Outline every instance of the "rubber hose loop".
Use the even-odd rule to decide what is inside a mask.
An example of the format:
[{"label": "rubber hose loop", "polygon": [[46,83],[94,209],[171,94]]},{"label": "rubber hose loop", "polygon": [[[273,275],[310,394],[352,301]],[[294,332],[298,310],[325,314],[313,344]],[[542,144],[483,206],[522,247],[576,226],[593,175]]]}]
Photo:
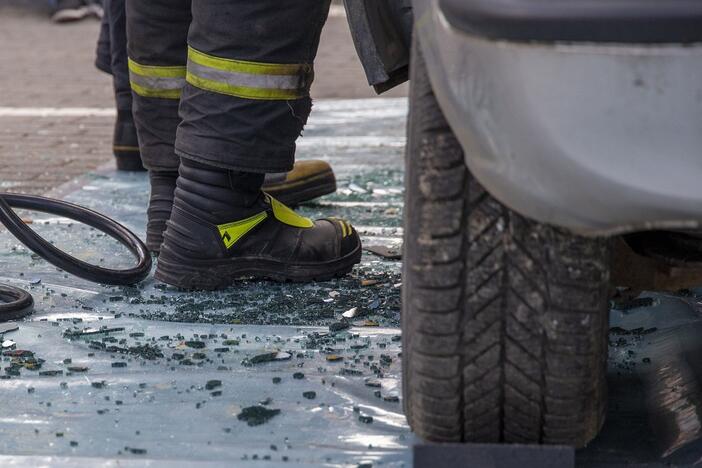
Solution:
[{"label": "rubber hose loop", "polygon": [[[152,258],[146,246],[135,234],[119,223],[101,214],[86,208],[66,202],[38,196],[0,193],[0,220],[14,236],[28,248],[48,262],[65,271],[86,280],[107,285],[133,285],[145,279],[150,272],[152,265]],[[123,244],[139,261],[135,267],[123,270],[108,269],[93,265],[73,257],[52,245],[27,226],[17,215],[12,208],[31,210],[68,218],[99,230]]]},{"label": "rubber hose loop", "polygon": [[0,322],[5,322],[20,319],[29,315],[33,312],[34,306],[34,302],[32,296],[28,292],[18,288],[0,284]]}]

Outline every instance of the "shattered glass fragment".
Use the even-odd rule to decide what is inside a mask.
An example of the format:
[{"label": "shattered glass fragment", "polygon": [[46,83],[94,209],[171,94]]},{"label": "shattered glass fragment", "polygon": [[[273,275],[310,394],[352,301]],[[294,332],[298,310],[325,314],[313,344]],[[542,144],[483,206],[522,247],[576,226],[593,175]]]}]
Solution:
[{"label": "shattered glass fragment", "polygon": [[256,426],[264,424],[277,415],[282,411],[279,409],[269,409],[262,406],[252,406],[243,409],[237,417],[238,420],[244,421],[250,426]]},{"label": "shattered glass fragment", "polygon": [[6,322],[4,323],[0,323],[0,335],[18,330],[19,328],[18,324],[14,322]]},{"label": "shattered glass fragment", "polygon": [[371,253],[386,259],[391,260],[402,260],[402,253],[401,249],[393,247],[381,245],[370,245],[368,246],[364,246],[364,250]]},{"label": "shattered glass fragment", "polygon": [[11,349],[15,347],[17,343],[11,340],[6,340],[2,342],[2,349]]},{"label": "shattered glass fragment", "polygon": [[205,386],[206,390],[212,390],[223,385],[221,380],[211,380],[207,382]]}]

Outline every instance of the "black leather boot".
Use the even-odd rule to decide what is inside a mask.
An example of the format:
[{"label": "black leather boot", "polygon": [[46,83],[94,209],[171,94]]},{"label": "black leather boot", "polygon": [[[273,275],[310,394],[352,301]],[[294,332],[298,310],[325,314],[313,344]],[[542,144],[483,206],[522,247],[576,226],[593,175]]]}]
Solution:
[{"label": "black leather boot", "polygon": [[[266,174],[264,181],[263,190],[286,205],[297,205],[336,191],[336,181],[334,173],[330,165],[323,161],[310,160],[296,162],[293,170],[287,173],[273,174]],[[151,186],[151,198],[148,211],[147,246],[153,253],[158,253],[163,240],[163,233],[166,227],[166,222],[170,217],[178,172],[151,172],[150,176]]]},{"label": "black leather boot", "polygon": [[285,204],[291,206],[306,202],[322,196],[334,193],[337,189],[335,176],[331,166],[327,162],[319,160],[306,160],[296,162],[293,169],[289,172],[285,173],[266,174],[263,190]]},{"label": "black leather boot", "polygon": [[262,278],[278,281],[303,281],[326,280],[348,273],[361,259],[361,242],[354,228],[347,221],[331,218],[313,221],[298,214],[262,191],[263,175],[222,170],[182,159],[172,213],[166,229],[155,276],[165,283],[186,289],[215,289],[231,285],[239,279]]}]

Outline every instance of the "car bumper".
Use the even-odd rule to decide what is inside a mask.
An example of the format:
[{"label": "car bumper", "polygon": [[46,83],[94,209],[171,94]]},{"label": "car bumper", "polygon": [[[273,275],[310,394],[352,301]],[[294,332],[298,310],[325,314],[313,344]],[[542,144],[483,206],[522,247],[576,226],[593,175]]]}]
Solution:
[{"label": "car bumper", "polygon": [[415,2],[416,28],[438,101],[464,149],[467,166],[492,195],[517,212],[540,221],[561,226],[586,235],[605,235],[651,229],[702,227],[702,43],[685,45],[659,44],[561,43],[516,42],[477,37],[451,27],[436,0],[419,0]]}]

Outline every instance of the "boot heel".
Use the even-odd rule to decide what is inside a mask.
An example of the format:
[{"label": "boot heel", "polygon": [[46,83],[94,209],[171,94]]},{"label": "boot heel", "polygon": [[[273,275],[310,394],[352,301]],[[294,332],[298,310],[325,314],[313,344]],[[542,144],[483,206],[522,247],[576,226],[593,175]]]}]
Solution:
[{"label": "boot heel", "polygon": [[205,269],[187,266],[194,262],[181,258],[167,248],[161,250],[157,263],[157,267],[154,276],[158,280],[181,289],[190,290],[214,290],[223,288],[229,286],[231,282],[227,271],[221,271],[225,266],[213,265]]}]

